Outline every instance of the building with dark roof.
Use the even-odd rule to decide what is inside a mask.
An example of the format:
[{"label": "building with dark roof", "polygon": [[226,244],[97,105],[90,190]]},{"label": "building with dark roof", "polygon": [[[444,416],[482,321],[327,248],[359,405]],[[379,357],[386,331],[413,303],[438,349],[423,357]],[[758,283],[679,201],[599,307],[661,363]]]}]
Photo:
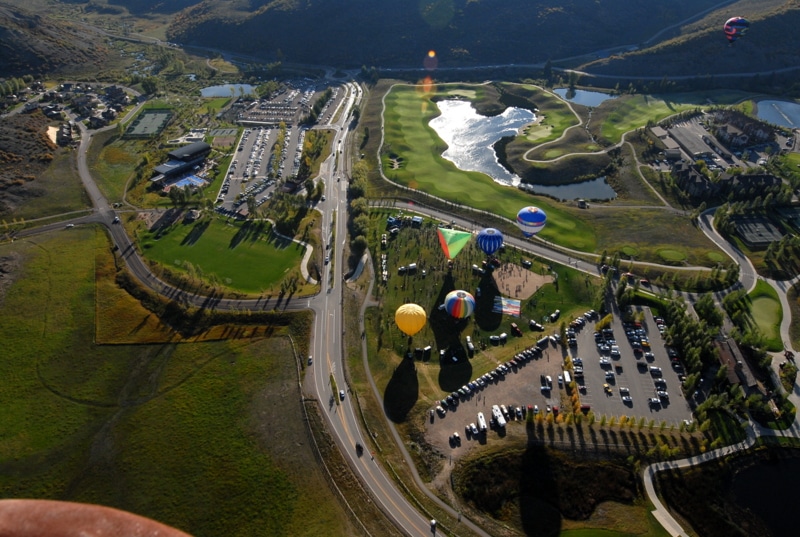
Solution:
[{"label": "building with dark roof", "polygon": [[169,161],[156,167],[154,171],[155,175],[151,178],[151,182],[159,183],[189,171],[198,165],[202,163],[211,151],[211,146],[204,142],[196,142],[168,152]]}]

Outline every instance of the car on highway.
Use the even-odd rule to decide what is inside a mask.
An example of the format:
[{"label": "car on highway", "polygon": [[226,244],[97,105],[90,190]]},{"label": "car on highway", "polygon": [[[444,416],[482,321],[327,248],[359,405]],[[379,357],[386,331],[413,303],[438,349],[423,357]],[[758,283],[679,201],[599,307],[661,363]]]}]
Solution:
[{"label": "car on highway", "polygon": [[74,228],[74,224],[70,223],[65,226],[67,228]]},{"label": "car on highway", "polygon": [[313,357],[310,355],[309,354],[307,361],[307,365],[309,366],[313,365]]},{"label": "car on highway", "polygon": [[[344,390],[340,390],[339,393],[340,400],[344,400],[345,398],[345,392]],[[439,408],[441,408],[440,406]]]}]

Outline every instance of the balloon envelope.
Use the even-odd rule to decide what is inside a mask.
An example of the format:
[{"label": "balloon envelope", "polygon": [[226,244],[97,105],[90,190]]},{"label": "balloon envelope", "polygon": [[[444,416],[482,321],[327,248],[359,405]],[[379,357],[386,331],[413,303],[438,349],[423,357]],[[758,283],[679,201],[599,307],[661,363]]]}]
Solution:
[{"label": "balloon envelope", "polygon": [[438,238],[443,251],[449,260],[453,260],[469,241],[472,236],[471,232],[461,231],[440,227],[438,230]]},{"label": "balloon envelope", "polygon": [[395,316],[395,320],[398,327],[402,332],[409,336],[413,336],[423,328],[426,323],[426,314],[423,308],[416,304],[410,303],[401,305],[396,311]]},{"label": "balloon envelope", "polygon": [[732,17],[725,22],[723,30],[729,42],[732,43],[745,34],[749,28],[750,22],[742,17]]},{"label": "balloon envelope", "polygon": [[461,290],[455,290],[447,294],[444,302],[445,308],[449,315],[457,319],[464,319],[473,313],[475,309],[475,299],[469,292]]},{"label": "balloon envelope", "polygon": [[492,255],[502,246],[504,238],[499,230],[492,228],[487,228],[480,231],[478,235],[477,242],[478,245],[485,254]]},{"label": "balloon envelope", "polygon": [[520,210],[517,215],[517,222],[518,226],[526,237],[530,237],[538,233],[544,228],[546,221],[546,216],[545,212],[537,207],[529,206]]}]

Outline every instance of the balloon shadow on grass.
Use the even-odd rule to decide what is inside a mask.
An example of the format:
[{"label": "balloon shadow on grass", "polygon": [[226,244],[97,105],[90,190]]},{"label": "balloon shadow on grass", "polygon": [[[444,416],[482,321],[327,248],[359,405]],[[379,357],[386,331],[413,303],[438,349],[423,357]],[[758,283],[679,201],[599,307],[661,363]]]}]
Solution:
[{"label": "balloon shadow on grass", "polygon": [[405,421],[410,411],[417,402],[419,395],[419,384],[416,369],[415,360],[406,358],[402,360],[395,370],[384,392],[384,410],[388,418],[396,423],[401,423]]},{"label": "balloon shadow on grass", "polygon": [[[562,516],[559,510],[560,500],[556,477],[556,469],[552,466],[558,463],[549,454],[546,448],[540,445],[530,445],[522,456],[520,478],[518,485],[519,496],[518,496],[521,524],[526,535],[541,537],[557,537],[562,532]],[[527,427],[535,427],[534,423],[527,423]],[[537,479],[530,479],[535,475]]]},{"label": "balloon shadow on grass", "polygon": [[475,297],[476,301],[476,306],[474,314],[475,322],[479,329],[483,331],[490,332],[494,331],[501,325],[502,319],[502,313],[496,313],[493,311],[495,298],[501,296],[491,272],[487,271],[481,278],[479,285],[481,290],[480,295]]}]

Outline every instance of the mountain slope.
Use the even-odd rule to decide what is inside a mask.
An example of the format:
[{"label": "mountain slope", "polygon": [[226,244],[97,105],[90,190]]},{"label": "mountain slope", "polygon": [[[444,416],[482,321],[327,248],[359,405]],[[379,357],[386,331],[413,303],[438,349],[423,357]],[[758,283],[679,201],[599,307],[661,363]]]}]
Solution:
[{"label": "mountain slope", "polygon": [[431,48],[437,52],[440,66],[506,63],[531,63],[644,41],[666,25],[676,23],[690,15],[719,2],[712,0],[672,0],[668,2],[643,2],[637,0],[253,0],[205,0],[176,14],[168,32],[171,41],[262,55],[266,59],[280,58],[288,61],[358,67],[362,65],[421,67],[423,57]]},{"label": "mountain slope", "polygon": [[748,15],[751,25],[749,32],[730,46],[724,36],[720,25],[698,29],[696,31],[642,50],[596,61],[582,65],[577,69],[595,74],[612,75],[635,73],[639,76],[673,76],[706,74],[764,72],[798,66],[797,53],[800,48],[800,35],[796,30],[800,22],[800,6],[794,1],[768,13]]},{"label": "mountain slope", "polygon": [[77,66],[85,67],[102,61],[105,56],[105,51],[101,39],[85,28],[48,18],[4,3],[0,3],[0,70],[0,77],[20,76],[24,74],[38,74],[68,71],[70,67]]}]

